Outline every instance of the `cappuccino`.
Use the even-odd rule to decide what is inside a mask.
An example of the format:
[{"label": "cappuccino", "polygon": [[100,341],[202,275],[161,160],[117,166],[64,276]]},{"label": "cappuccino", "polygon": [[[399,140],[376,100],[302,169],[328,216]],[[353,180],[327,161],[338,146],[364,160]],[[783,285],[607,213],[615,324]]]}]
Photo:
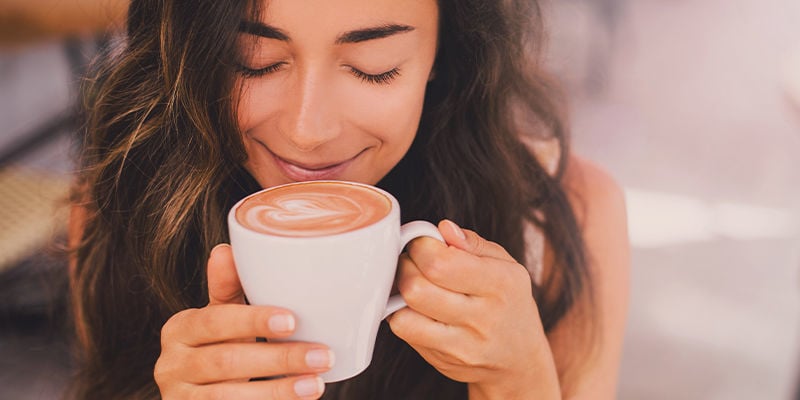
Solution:
[{"label": "cappuccino", "polygon": [[227,220],[235,265],[245,295],[250,304],[276,306],[291,310],[299,321],[292,335],[275,341],[297,341],[327,344],[336,355],[336,363],[332,369],[319,375],[327,382],[340,381],[357,375],[370,364],[380,321],[406,304],[400,295],[391,295],[399,255],[409,242],[420,236],[427,236],[443,241],[436,226],[427,221],[412,221],[401,226],[399,204],[391,194],[373,186],[346,181],[316,181],[289,184],[266,189],[244,198],[230,209]]},{"label": "cappuccino", "polygon": [[248,229],[265,234],[289,237],[313,237],[333,235],[353,231],[373,224],[388,216],[392,206],[391,201],[381,193],[364,186],[340,182],[311,181],[279,187],[261,192],[246,199],[236,210],[236,220]]}]

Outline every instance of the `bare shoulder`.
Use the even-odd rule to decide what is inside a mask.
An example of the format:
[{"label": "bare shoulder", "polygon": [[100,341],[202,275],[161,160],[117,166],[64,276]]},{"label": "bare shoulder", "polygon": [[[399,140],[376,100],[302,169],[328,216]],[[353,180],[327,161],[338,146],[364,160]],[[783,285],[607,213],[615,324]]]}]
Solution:
[{"label": "bare shoulder", "polygon": [[604,296],[613,294],[601,291],[609,286],[614,287],[616,293],[628,293],[621,287],[626,284],[629,267],[629,242],[626,203],[623,189],[611,175],[601,167],[594,163],[578,156],[573,156],[569,159],[563,179],[563,183],[581,229],[588,257],[589,267],[594,283],[598,288],[598,295],[602,301]]},{"label": "bare shoulder", "polygon": [[[585,245],[593,295],[590,301],[591,307],[587,308],[583,304],[574,307],[549,336],[554,357],[561,376],[570,378],[563,389],[566,398],[614,399],[622,348],[629,293],[630,254],[627,227],[627,217],[624,192],[614,178],[599,165],[578,156],[571,156],[563,177],[563,184],[576,215]],[[568,361],[579,343],[571,332],[586,327],[589,320],[596,329],[593,356],[580,368],[573,368]]]},{"label": "bare shoulder", "polygon": [[577,155],[573,155],[568,159],[566,169],[563,178],[563,184],[567,192],[578,219],[581,224],[616,221],[621,222],[626,222],[626,214],[624,193],[621,187],[613,177],[604,169],[595,163]]}]

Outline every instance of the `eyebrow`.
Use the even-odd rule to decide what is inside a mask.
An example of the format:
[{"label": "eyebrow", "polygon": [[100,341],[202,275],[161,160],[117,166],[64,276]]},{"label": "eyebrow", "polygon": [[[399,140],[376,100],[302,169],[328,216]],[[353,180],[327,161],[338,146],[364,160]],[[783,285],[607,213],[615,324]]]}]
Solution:
[{"label": "eyebrow", "polygon": [[240,32],[254,35],[266,38],[289,42],[290,40],[289,36],[283,30],[257,22],[247,21],[241,21],[239,29]]},{"label": "eyebrow", "polygon": [[[338,36],[335,42],[337,44],[341,44],[358,43],[371,40],[383,38],[414,30],[412,26],[397,24],[388,24],[380,26],[355,30],[344,33]],[[246,33],[266,38],[289,42],[291,41],[289,35],[280,29],[259,22],[245,21],[240,22],[240,32]]]},{"label": "eyebrow", "polygon": [[336,44],[357,43],[387,37],[401,33],[413,31],[413,27],[405,25],[393,24],[389,24],[381,26],[356,30],[345,33],[339,36],[335,42]]}]

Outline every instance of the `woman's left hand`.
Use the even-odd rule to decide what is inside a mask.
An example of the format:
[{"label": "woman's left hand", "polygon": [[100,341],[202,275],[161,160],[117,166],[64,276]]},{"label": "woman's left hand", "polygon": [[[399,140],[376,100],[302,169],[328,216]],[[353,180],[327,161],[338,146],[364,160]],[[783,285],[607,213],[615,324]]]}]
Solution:
[{"label": "woman's left hand", "polygon": [[438,226],[447,244],[428,238],[418,238],[408,245],[408,252],[401,255],[399,264],[398,289],[409,306],[396,312],[388,321],[394,334],[409,343],[425,360],[446,376],[454,380],[469,383],[470,399],[484,398],[523,399],[534,395],[538,398],[560,398],[558,380],[553,359],[532,294],[531,279],[527,269],[514,260],[502,246],[484,239],[472,231],[463,230],[450,221],[442,221]]}]

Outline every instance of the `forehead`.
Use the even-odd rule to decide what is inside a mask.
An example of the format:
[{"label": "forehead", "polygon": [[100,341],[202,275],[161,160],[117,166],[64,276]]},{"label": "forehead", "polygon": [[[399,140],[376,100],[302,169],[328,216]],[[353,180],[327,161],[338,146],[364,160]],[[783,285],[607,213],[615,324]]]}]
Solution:
[{"label": "forehead", "polygon": [[295,36],[331,36],[350,30],[388,24],[400,24],[412,26],[422,34],[429,33],[435,34],[438,23],[438,8],[436,0],[265,0],[261,5],[261,22],[284,30]]}]

